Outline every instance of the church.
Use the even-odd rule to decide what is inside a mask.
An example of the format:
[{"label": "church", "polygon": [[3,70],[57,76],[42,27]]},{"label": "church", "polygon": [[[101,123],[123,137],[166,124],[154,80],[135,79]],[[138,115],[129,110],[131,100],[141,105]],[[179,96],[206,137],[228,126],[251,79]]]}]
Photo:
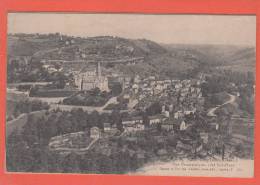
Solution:
[{"label": "church", "polygon": [[75,83],[79,90],[90,90],[95,88],[99,88],[102,91],[109,91],[108,82],[108,81],[107,77],[103,76],[102,77],[100,62],[98,62],[97,69],[92,70],[84,72],[81,72],[76,75],[75,76]]}]

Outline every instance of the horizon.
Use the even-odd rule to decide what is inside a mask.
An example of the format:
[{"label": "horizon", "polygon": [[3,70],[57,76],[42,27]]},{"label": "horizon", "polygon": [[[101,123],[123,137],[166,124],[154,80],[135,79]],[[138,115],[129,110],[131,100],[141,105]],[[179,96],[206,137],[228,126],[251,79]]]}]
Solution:
[{"label": "horizon", "polygon": [[18,33],[25,34],[48,34],[59,33],[67,36],[87,38],[91,37],[106,36],[119,37],[129,39],[144,39],[153,41],[162,44],[204,45],[223,45],[246,46],[250,46],[255,47],[256,43],[256,17],[251,15],[180,15],[164,15],[160,14],[156,15],[148,14],[87,14],[53,13],[8,13],[8,34],[14,34]]},{"label": "horizon", "polygon": [[[156,43],[160,45],[182,45],[193,46],[191,45],[198,46],[207,46],[205,45],[214,46],[224,46],[241,47],[250,47],[254,48],[257,47],[253,45],[239,44],[230,44],[212,43],[213,44],[209,43],[210,44],[206,43],[167,43],[157,42],[153,40],[144,38],[134,38],[136,39],[130,38],[122,37],[114,35],[103,35],[95,36],[87,37],[89,36],[82,37],[84,36],[79,36],[63,34],[59,33],[60,34],[63,36],[75,38],[80,37],[78,38],[85,39],[99,37],[108,37],[119,38],[133,40],[148,40]],[[20,32],[18,33],[8,33],[7,35],[23,34],[30,35],[34,35],[38,34],[42,35],[55,34],[58,32],[46,33],[36,33],[38,32],[30,33],[24,33]]]}]

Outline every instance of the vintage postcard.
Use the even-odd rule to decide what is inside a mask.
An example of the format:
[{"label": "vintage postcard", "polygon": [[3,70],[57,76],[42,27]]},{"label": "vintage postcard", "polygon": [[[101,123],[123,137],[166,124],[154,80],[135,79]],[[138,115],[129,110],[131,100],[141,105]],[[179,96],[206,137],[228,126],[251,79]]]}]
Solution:
[{"label": "vintage postcard", "polygon": [[8,13],[7,57],[6,134],[6,172],[101,174],[109,174],[173,176],[228,177],[250,178],[254,176],[255,79],[256,57],[256,16],[248,15],[227,15],[121,14],[31,13]]}]

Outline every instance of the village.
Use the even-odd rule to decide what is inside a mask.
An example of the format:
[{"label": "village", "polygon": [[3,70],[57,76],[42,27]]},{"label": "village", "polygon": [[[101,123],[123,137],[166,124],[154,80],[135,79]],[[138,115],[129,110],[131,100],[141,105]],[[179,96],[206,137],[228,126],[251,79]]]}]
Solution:
[{"label": "village", "polygon": [[[129,140],[137,145],[139,140],[139,135],[149,134],[159,140],[158,142],[165,146],[158,149],[155,153],[158,152],[165,156],[171,156],[177,151],[181,153],[186,153],[183,157],[189,154],[192,158],[197,157],[206,158],[210,157],[223,159],[231,157],[235,146],[242,142],[239,140],[227,147],[224,142],[232,133],[230,125],[217,122],[214,114],[205,114],[205,98],[202,94],[201,84],[205,82],[205,74],[199,73],[196,78],[190,79],[172,79],[157,75],[153,76],[127,75],[119,71],[110,70],[102,66],[103,62],[99,62],[88,64],[78,64],[85,66],[80,68],[76,65],[72,68],[67,66],[68,62],[54,61],[42,61],[42,67],[51,75],[65,75],[66,78],[63,83],[63,87],[59,89],[52,85],[58,82],[40,83],[18,84],[17,89],[28,86],[23,90],[29,98],[38,99],[42,101],[46,100],[50,107],[50,111],[71,111],[79,108],[88,112],[96,111],[100,113],[106,113],[111,114],[114,110],[122,114],[120,125],[112,122],[103,122],[101,127],[95,126],[87,130],[74,133],[68,133],[50,138],[49,150],[61,154],[69,154],[71,153],[84,154],[107,142],[114,138],[121,140]],[[168,145],[167,140],[168,137],[173,138],[170,145],[174,145],[173,149],[167,150]],[[150,153],[141,149],[144,156]],[[115,85],[117,93],[112,92]],[[87,107],[85,101],[91,102]],[[53,98],[59,101],[48,101]],[[136,65],[134,62],[127,65]],[[97,104],[90,104],[94,101]],[[63,97],[59,97],[62,93]]]},{"label": "village", "polygon": [[[42,37],[54,41],[55,47],[37,51],[31,56],[22,56],[10,57],[8,66],[7,101],[8,105],[6,130],[8,146],[13,150],[22,151],[36,161],[40,158],[47,167],[43,165],[34,169],[57,172],[70,171],[77,171],[87,173],[127,173],[141,168],[147,164],[160,161],[191,160],[213,160],[222,161],[253,158],[254,134],[254,110],[251,103],[254,96],[254,77],[251,73],[243,74],[213,67],[209,65],[204,67],[198,56],[191,51],[186,49],[171,53],[155,43],[144,39],[135,41],[111,36],[87,38],[70,37],[58,33],[53,35],[13,36],[13,39],[37,40]],[[11,153],[9,163],[19,159]],[[169,69],[167,65],[180,60]],[[14,142],[20,143],[23,147],[15,147]],[[24,160],[21,166],[25,166],[29,162]],[[180,73],[174,69],[184,69]],[[150,56],[145,52],[150,51]],[[41,150],[42,156],[38,155]]]},{"label": "village", "polygon": [[[227,125],[220,125],[213,120],[212,117],[204,118],[201,115],[203,111],[204,101],[200,86],[205,81],[205,77],[202,73],[197,79],[186,79],[182,80],[174,79],[165,79],[153,76],[141,77],[137,75],[133,77],[113,73],[113,80],[119,82],[122,86],[122,91],[117,97],[113,104],[125,104],[122,109],[116,110],[122,113],[127,112],[122,118],[121,123],[121,130],[116,123],[108,122],[104,122],[101,128],[95,126],[84,132],[70,133],[63,135],[54,137],[50,139],[49,148],[51,151],[66,155],[73,152],[81,155],[106,145],[111,139],[122,140],[129,144],[129,142],[137,146],[139,142],[144,142],[139,140],[145,135],[149,134],[151,140],[156,139],[155,145],[158,143],[166,147],[159,147],[155,152],[156,156],[167,158],[174,155],[177,151],[178,156],[195,158],[199,157],[204,158],[219,158],[223,160],[231,156],[225,154],[223,140],[226,135]],[[102,75],[100,63],[98,63],[97,69],[76,73],[74,77],[76,86],[81,91],[88,91],[98,87],[102,91],[109,91],[108,83],[110,78]],[[132,153],[144,159],[149,156],[151,152],[140,149]],[[167,143],[170,137],[172,144]],[[113,147],[106,149],[110,151]],[[229,148],[226,147],[226,154]],[[171,146],[170,150],[167,145]]]}]

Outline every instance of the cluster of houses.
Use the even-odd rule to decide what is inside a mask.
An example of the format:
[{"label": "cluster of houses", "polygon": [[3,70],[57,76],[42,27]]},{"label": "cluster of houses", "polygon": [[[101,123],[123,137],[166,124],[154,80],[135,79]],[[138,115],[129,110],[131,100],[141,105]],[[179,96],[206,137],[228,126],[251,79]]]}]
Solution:
[{"label": "cluster of houses", "polygon": [[157,100],[169,103],[170,99],[175,105],[178,104],[180,110],[185,111],[191,111],[202,106],[204,102],[204,98],[202,96],[201,87],[200,89],[201,79],[186,80],[166,79],[158,79],[154,76],[150,76],[146,78],[141,79],[139,75],[132,78],[126,76],[123,81],[123,87],[124,91],[123,98],[127,99],[130,104],[134,101],[138,101],[138,108],[144,110],[155,100]]},{"label": "cluster of houses", "polygon": [[[137,75],[133,77],[116,75],[115,77],[123,86],[122,98],[128,100],[129,104],[135,101],[139,105],[138,110],[145,110],[152,103],[150,102],[158,101],[161,108],[161,113],[144,118],[143,116],[130,116],[122,119],[122,125],[125,133],[130,133],[138,131],[142,131],[148,128],[159,128],[164,131],[171,132],[179,131],[183,132],[192,127],[193,123],[188,121],[185,118],[186,115],[194,114],[200,107],[203,107],[203,99],[200,87],[201,79],[187,80],[158,79],[154,76],[143,78]],[[92,127],[89,133],[89,137],[93,139],[97,139],[105,137],[109,133],[113,135],[119,132],[116,125],[112,123],[103,123],[103,129],[96,127]],[[96,76],[99,80],[101,75],[100,65],[99,64],[97,70],[86,76]],[[78,85],[84,88],[84,77],[75,78]],[[207,141],[206,136],[201,135],[205,142]],[[217,125],[215,129],[219,129]]]},{"label": "cluster of houses", "polygon": [[192,124],[186,123],[184,118],[185,114],[181,114],[176,117],[176,113],[180,114],[177,111],[172,117],[170,114],[170,110],[166,110],[165,105],[163,105],[161,114],[153,115],[146,118],[147,123],[145,125],[145,121],[143,117],[142,116],[138,116],[123,118],[122,123],[124,130],[128,132],[132,132],[144,130],[147,128],[145,127],[152,128],[156,128],[160,127],[162,130],[170,132],[170,131],[174,131],[175,129],[180,130],[186,130]]}]

